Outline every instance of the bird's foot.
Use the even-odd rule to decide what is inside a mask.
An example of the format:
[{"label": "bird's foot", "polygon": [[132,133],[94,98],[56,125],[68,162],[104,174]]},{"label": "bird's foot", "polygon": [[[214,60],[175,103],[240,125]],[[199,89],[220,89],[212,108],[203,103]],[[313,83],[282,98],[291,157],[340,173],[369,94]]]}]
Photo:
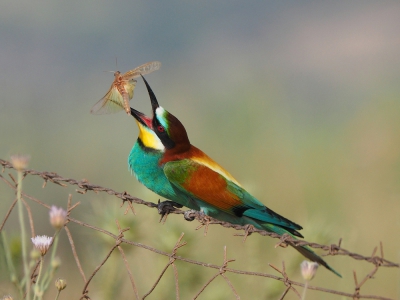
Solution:
[{"label": "bird's foot", "polygon": [[157,207],[158,211],[158,212],[161,216],[160,221],[158,222],[162,222],[164,224],[166,220],[169,213],[176,210],[176,208],[180,208],[184,207],[180,204],[172,201],[167,200],[162,202],[161,203],[159,199]]},{"label": "bird's foot", "polygon": [[193,221],[196,217],[196,214],[199,212],[195,210],[188,210],[184,212],[184,216],[185,220],[189,221]]}]

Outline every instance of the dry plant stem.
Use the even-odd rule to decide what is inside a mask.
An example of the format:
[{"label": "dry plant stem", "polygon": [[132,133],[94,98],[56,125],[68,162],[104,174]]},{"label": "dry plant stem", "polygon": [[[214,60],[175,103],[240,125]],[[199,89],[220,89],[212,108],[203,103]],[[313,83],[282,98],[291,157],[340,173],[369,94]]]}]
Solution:
[{"label": "dry plant stem", "polygon": [[[21,195],[26,198],[32,200],[37,203],[49,209],[51,208],[51,206],[46,204],[39,200],[22,192],[21,191]],[[0,179],[4,181],[9,187],[15,190],[17,190],[17,187],[13,185],[6,179],[1,175],[0,174]],[[0,162],[1,164],[1,159]],[[17,199],[18,201],[18,198]]]},{"label": "dry plant stem", "polygon": [[280,300],[284,299],[284,298],[287,294],[288,292],[291,288],[291,286],[287,286],[287,287],[280,298],[278,299]]},{"label": "dry plant stem", "polygon": [[[136,299],[140,300],[139,299],[139,297],[137,289],[134,281],[133,276],[130,270],[129,265],[124,252],[121,246],[118,243],[118,249],[120,252],[124,262],[126,268],[133,288]],[[117,219],[116,222],[119,232],[119,239],[117,242],[123,237],[123,232],[124,232],[130,229],[129,228],[122,230],[118,221]]]},{"label": "dry plant stem", "polygon": [[[18,198],[15,198],[15,199],[12,204],[7,213],[6,214],[6,215],[1,225],[0,226],[0,232],[1,232],[6,222],[14,207],[18,200]],[[1,178],[1,174],[0,176]]]},{"label": "dry plant stem", "polygon": [[212,277],[201,289],[196,295],[193,299],[197,299],[198,297],[212,281],[221,275],[227,282],[230,287],[235,295],[236,299],[240,299],[240,297],[237,293],[233,286],[229,280],[224,274],[227,270],[226,268],[228,263],[231,262],[235,261],[234,259],[228,260],[227,261],[226,247],[225,245],[224,250],[224,261],[222,265],[222,266],[219,267],[219,272]]},{"label": "dry plant stem", "polygon": [[39,289],[40,285],[39,285],[41,274],[42,274],[43,264],[43,256],[41,256],[40,259],[39,266],[39,270],[35,285],[34,290],[34,295],[33,300],[36,300],[39,293],[42,292],[44,292]]},{"label": "dry plant stem", "polygon": [[[30,283],[29,281],[30,286],[31,286],[36,283],[36,281],[37,277],[36,272],[41,262],[41,260],[39,259],[36,264],[31,274],[30,279]],[[23,297],[23,299],[25,299],[27,295],[26,292]]]},{"label": "dry plant stem", "polygon": [[142,299],[144,299],[152,293],[166,271],[171,264],[169,261],[167,264],[161,272],[161,273],[157,279],[156,281],[148,292],[144,295]]},{"label": "dry plant stem", "polygon": [[22,201],[25,206],[26,209],[28,213],[28,217],[30,225],[31,231],[31,237],[35,237],[35,233],[33,219],[30,207],[26,201],[22,198],[21,199]]},{"label": "dry plant stem", "polygon": [[79,260],[79,258],[77,254],[75,246],[73,241],[72,236],[70,232],[68,227],[66,226],[64,226],[66,232],[69,240],[75,261],[83,279],[85,283],[87,282],[86,278]]},{"label": "dry plant stem", "polygon": [[178,275],[178,271],[176,266],[173,262],[172,267],[174,272],[175,282],[176,298],[176,300],[179,300],[180,299],[179,284]]},{"label": "dry plant stem", "polygon": [[179,248],[184,246],[185,244],[186,246],[186,242],[182,243],[183,244],[180,243],[184,235],[184,233],[182,233],[178,240],[173,249],[172,254],[168,254],[169,258],[170,258],[169,261],[162,271],[160,275],[157,279],[156,281],[149,291],[144,295],[142,299],[144,299],[151,294],[160,281],[162,277],[165,273],[169,266],[173,264],[176,259],[176,253]]},{"label": "dry plant stem", "polygon": [[201,289],[194,297],[193,300],[194,298],[194,300],[198,298],[198,297],[205,289],[212,281],[220,275],[219,273],[215,274]]},{"label": "dry plant stem", "polygon": [[240,297],[235,289],[233,285],[225,274],[221,274],[221,275],[225,280],[233,292],[236,298],[236,299],[240,299]]},{"label": "dry plant stem", "polygon": [[118,246],[118,250],[119,250],[121,254],[126,268],[133,288],[136,299],[140,299],[138,293],[137,288],[134,281],[133,276],[129,268],[129,266],[125,255],[123,250],[121,246]]},{"label": "dry plant stem", "polygon": [[88,292],[88,288],[87,290],[89,284],[93,278],[100,269],[105,263],[108,259],[113,251],[117,248],[119,244],[115,244],[117,245],[114,245],[105,258],[101,263],[94,271],[89,278],[84,287],[82,291],[82,297],[79,299],[83,299],[89,297],[87,296]]}]

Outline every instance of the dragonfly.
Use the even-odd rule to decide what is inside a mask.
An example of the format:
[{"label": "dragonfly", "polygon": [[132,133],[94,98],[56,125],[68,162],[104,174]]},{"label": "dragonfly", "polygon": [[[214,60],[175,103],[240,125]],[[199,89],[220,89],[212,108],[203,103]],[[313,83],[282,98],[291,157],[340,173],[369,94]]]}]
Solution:
[{"label": "dragonfly", "polygon": [[114,71],[114,80],[110,88],[104,97],[99,100],[92,108],[90,112],[92,114],[97,114],[95,115],[114,113],[124,109],[128,115],[131,112],[129,102],[133,98],[134,90],[137,81],[134,79],[141,75],[145,75],[157,70],[161,67],[161,62],[157,61],[152,61],[146,63],[127,72],[121,75],[121,71]]}]

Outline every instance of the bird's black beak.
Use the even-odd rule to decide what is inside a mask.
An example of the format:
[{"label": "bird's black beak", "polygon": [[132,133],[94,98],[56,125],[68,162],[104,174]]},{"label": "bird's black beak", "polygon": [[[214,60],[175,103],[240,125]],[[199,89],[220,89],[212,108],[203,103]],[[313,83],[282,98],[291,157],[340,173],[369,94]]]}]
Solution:
[{"label": "bird's black beak", "polygon": [[152,122],[151,118],[148,117],[144,114],[138,111],[133,108],[131,108],[131,115],[141,124],[149,128],[152,128]]},{"label": "bird's black beak", "polygon": [[152,107],[153,114],[155,115],[155,111],[159,106],[158,102],[154,93],[148,83],[142,75],[141,75],[148,91],[148,92],[150,99]]},{"label": "bird's black beak", "polygon": [[[151,129],[152,129],[152,119],[147,116],[144,114],[138,111],[133,108],[131,108],[131,115],[141,124]],[[153,115],[155,115],[155,112],[159,105],[155,95],[148,83],[142,75],[141,75],[147,88],[151,103],[152,107]]]}]

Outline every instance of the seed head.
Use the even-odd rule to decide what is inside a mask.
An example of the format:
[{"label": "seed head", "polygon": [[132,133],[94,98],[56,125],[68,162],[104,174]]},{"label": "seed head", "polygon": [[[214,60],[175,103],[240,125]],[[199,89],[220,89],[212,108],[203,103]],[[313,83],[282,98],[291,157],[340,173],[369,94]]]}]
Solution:
[{"label": "seed head", "polygon": [[55,285],[58,291],[60,291],[66,288],[67,284],[66,280],[61,278],[58,278],[57,280],[56,278]]}]

